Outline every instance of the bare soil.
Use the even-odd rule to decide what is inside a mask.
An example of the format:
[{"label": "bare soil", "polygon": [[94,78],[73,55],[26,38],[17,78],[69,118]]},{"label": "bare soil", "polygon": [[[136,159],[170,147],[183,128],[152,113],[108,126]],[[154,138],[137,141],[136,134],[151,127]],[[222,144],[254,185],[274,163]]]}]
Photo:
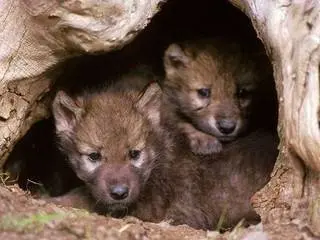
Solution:
[{"label": "bare soil", "polygon": [[127,217],[123,219],[117,219],[105,216],[101,216],[78,209],[68,208],[63,207],[40,200],[34,199],[29,193],[22,191],[18,186],[8,186],[2,185],[0,188],[0,239],[12,240],[19,239],[57,239],[62,240],[85,239],[106,239],[115,240],[138,239],[146,240],[150,239],[173,240],[177,239],[196,240],[206,239],[209,240],[231,240],[236,239],[255,240],[278,239],[303,239],[301,234],[296,234],[297,230],[294,226],[289,224],[284,227],[281,224],[277,227],[264,227],[265,232],[262,231],[262,225],[253,226],[248,228],[237,227],[231,232],[227,232],[222,235],[214,231],[205,231],[193,229],[185,225],[179,226],[171,226],[168,222],[154,223],[143,222],[133,217]]}]

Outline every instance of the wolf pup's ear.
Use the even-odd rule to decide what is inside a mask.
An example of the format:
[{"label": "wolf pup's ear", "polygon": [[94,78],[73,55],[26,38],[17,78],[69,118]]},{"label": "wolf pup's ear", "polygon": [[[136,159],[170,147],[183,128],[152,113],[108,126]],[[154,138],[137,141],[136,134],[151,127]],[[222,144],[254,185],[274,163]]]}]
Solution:
[{"label": "wolf pup's ear", "polygon": [[84,102],[82,98],[79,97],[75,100],[73,99],[69,96],[63,91],[59,91],[56,95],[52,105],[52,109],[55,121],[56,129],[58,133],[64,132],[65,133],[71,133],[73,130],[77,122],[80,118],[84,110],[83,109]]},{"label": "wolf pup's ear", "polygon": [[139,96],[138,100],[135,104],[135,106],[138,110],[140,112],[149,119],[153,126],[159,126],[160,124],[160,116],[161,96],[161,91],[160,86],[156,83],[150,83],[145,89]]},{"label": "wolf pup's ear", "polygon": [[186,54],[181,46],[177,44],[171,44],[167,49],[165,52],[164,57],[164,63],[166,71],[171,68],[173,68],[186,67],[186,66],[190,60],[190,57]]}]

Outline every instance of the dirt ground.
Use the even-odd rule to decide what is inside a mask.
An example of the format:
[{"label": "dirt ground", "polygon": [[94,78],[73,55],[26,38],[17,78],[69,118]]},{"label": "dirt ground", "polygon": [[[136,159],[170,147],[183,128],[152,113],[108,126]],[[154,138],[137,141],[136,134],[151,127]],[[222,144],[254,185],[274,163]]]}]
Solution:
[{"label": "dirt ground", "polygon": [[196,230],[184,225],[182,226],[172,226],[168,223],[164,222],[156,224],[144,222],[132,217],[127,217],[123,219],[116,219],[86,212],[84,210],[61,207],[41,200],[36,200],[16,186],[6,186],[2,185],[0,188],[0,239],[6,240],[27,239],[57,239],[62,240],[85,239],[131,240],[132,239],[146,240],[150,239],[173,240],[177,239],[196,240],[232,240],[241,239],[245,240],[290,239],[310,239],[308,238],[303,238],[303,233],[297,234],[297,229],[292,225],[265,226],[263,232],[261,224],[247,228],[237,227],[231,232],[227,232],[222,235],[214,231],[208,231]]}]

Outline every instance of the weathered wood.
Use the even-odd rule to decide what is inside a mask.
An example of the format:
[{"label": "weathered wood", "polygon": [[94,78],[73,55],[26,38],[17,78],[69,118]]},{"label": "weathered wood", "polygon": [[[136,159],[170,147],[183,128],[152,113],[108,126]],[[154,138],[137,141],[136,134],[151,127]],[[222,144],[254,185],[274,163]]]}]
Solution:
[{"label": "weathered wood", "polygon": [[50,84],[53,76],[47,74],[49,69],[66,58],[83,53],[107,52],[122,47],[134,38],[148,23],[152,17],[159,9],[160,0],[130,0],[126,1],[116,0],[73,0],[61,1],[41,0],[37,1],[31,0],[0,0],[0,167],[16,142],[29,128],[35,121],[47,115],[45,101],[46,94],[50,89]]},{"label": "weathered wood", "polygon": [[275,1],[253,0],[247,0],[243,1],[231,0],[232,3],[243,11],[251,18],[253,25],[266,48],[273,65],[275,78],[280,106],[279,111],[279,133],[281,140],[280,155],[274,170],[272,179],[268,185],[254,197],[254,202],[264,221],[269,221],[273,222],[280,219],[296,219],[299,223],[308,225],[314,232],[320,234],[320,140],[318,111],[319,107],[319,73],[320,51],[320,1],[280,0]]}]

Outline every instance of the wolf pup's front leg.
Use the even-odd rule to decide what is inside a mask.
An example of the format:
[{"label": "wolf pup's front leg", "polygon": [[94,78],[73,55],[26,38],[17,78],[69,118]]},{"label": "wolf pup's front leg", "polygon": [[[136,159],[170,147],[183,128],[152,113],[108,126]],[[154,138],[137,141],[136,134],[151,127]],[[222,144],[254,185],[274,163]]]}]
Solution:
[{"label": "wolf pup's front leg", "polygon": [[192,124],[184,122],[182,122],[177,124],[178,126],[179,131],[183,133],[188,141],[189,144],[192,152],[195,154],[204,155],[215,153],[218,153],[222,151],[222,145],[220,141],[214,136],[205,133],[196,129],[192,125]]}]

